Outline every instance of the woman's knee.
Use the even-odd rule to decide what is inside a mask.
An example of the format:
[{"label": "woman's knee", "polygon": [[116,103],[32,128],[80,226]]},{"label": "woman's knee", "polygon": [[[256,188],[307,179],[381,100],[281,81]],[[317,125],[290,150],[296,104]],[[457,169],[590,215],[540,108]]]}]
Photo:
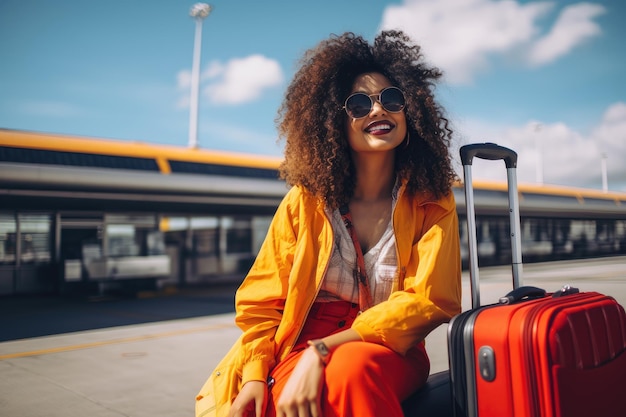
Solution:
[{"label": "woman's knee", "polygon": [[423,359],[416,355],[403,356],[384,346],[366,342],[350,342],[340,346],[333,352],[332,357],[326,368],[325,377],[327,387],[332,390],[358,389],[365,390],[374,388],[379,390],[383,386],[401,397],[409,394],[423,384],[428,376],[429,366],[427,355]]}]

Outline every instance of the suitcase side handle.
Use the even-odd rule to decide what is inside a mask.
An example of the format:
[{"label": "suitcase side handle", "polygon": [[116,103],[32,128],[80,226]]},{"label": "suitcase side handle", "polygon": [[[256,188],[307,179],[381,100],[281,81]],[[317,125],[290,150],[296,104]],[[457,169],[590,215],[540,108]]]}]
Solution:
[{"label": "suitcase side handle", "polygon": [[517,164],[517,153],[514,151],[508,148],[500,146],[494,143],[477,143],[463,146],[460,149],[461,160],[463,165],[472,165],[474,156],[475,157],[488,160],[499,160],[501,159],[505,161],[506,168],[516,168]]},{"label": "suitcase side handle", "polygon": [[476,143],[462,146],[459,151],[463,165],[468,237],[470,283],[472,308],[480,307],[480,294],[478,264],[478,254],[476,230],[476,220],[472,182],[472,163],[474,157],[490,160],[504,160],[506,166],[508,190],[509,214],[511,233],[512,266],[513,290],[522,286],[522,266],[521,233],[519,202],[516,173],[517,159],[517,152],[493,143]]},{"label": "suitcase side handle", "polygon": [[499,299],[499,304],[510,304],[518,302],[524,300],[528,299],[541,298],[546,296],[546,291],[540,288],[532,286],[523,286],[515,289]]}]

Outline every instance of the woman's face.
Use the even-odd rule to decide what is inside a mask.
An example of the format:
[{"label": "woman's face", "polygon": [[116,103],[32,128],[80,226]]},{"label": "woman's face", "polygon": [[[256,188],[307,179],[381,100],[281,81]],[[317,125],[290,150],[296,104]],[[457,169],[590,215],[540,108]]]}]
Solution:
[{"label": "woman's face", "polygon": [[404,111],[393,113],[386,110],[378,100],[378,95],[383,89],[394,86],[385,76],[376,72],[363,74],[357,77],[353,84],[351,94],[358,92],[364,93],[371,96],[374,102],[372,109],[365,117],[355,119],[346,114],[346,127],[348,139],[351,147],[355,152],[376,152],[393,150],[402,143],[406,136],[407,131],[406,120]]}]

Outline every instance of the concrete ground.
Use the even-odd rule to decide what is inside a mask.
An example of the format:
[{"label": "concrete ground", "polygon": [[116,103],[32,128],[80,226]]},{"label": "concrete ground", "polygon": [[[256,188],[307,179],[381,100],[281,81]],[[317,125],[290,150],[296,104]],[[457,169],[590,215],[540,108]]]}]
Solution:
[{"label": "concrete ground", "polygon": [[[233,313],[229,311],[232,300],[232,289],[220,294],[187,294],[156,297],[152,303],[128,302],[123,307],[104,309],[98,313],[86,303],[70,308],[65,304],[34,302],[29,306],[25,300],[12,310],[3,305],[0,309],[0,335],[5,334],[0,345],[0,416],[15,417],[45,416],[50,417],[179,417],[193,416],[195,395],[211,371],[241,332],[233,324]],[[622,305],[626,305],[626,257],[524,265],[524,284],[542,287],[549,291],[555,291],[565,284],[579,287],[581,291],[597,291],[614,296]],[[126,319],[134,314],[136,323],[34,337],[6,337],[14,326],[13,335],[35,334],[29,328],[40,327],[60,330],[62,322],[75,323],[91,315],[117,313]],[[481,270],[481,295],[483,304],[492,303],[509,290],[510,267],[494,267]],[[427,344],[434,372],[447,369],[446,326],[441,326],[428,337]],[[185,308],[196,310],[202,305],[212,303],[215,312],[196,311],[198,318],[184,312]],[[464,309],[469,308],[468,276],[464,274]],[[114,319],[101,324],[110,326]]]}]

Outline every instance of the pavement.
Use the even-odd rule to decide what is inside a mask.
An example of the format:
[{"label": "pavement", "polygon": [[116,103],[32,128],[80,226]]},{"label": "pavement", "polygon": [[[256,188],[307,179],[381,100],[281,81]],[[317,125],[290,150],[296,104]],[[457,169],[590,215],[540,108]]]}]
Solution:
[{"label": "pavement", "polygon": [[[0,417],[46,417],[188,417],[194,414],[194,397],[213,368],[241,333],[235,325],[232,309],[233,288],[192,289],[170,294],[156,294],[138,299],[71,300],[30,297],[0,299],[0,357]],[[553,292],[567,283],[583,291],[596,291],[612,295],[622,304],[626,306],[626,256],[600,259],[524,265],[524,284],[539,286]],[[481,269],[481,299],[484,304],[494,302],[510,289],[510,267],[493,267]],[[446,325],[434,330],[427,340],[427,348],[431,359],[433,372],[447,369]],[[464,272],[464,309],[469,308],[469,278]]]},{"label": "pavement", "polygon": [[52,295],[37,295],[11,296],[0,298],[0,342],[18,339],[129,325],[213,315],[234,312],[234,296],[236,285],[218,285],[210,287],[176,289],[166,288],[160,291],[144,291],[133,295],[110,293],[101,296],[75,297],[63,297]]}]

